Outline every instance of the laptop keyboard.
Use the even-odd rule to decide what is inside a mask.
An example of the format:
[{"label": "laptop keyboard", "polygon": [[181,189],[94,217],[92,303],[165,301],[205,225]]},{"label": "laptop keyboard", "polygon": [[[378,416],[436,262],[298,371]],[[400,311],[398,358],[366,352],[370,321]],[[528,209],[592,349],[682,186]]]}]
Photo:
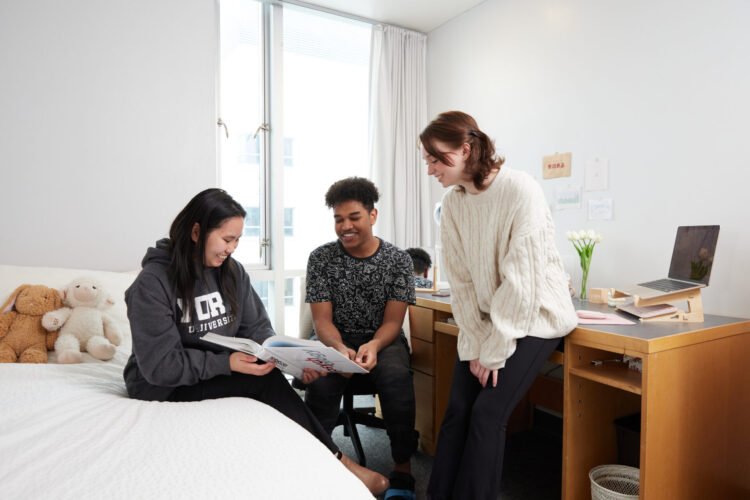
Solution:
[{"label": "laptop keyboard", "polygon": [[697,286],[696,284],[684,282],[677,281],[668,279],[662,279],[644,283],[640,283],[639,286],[643,286],[665,292],[669,292],[681,290]]}]

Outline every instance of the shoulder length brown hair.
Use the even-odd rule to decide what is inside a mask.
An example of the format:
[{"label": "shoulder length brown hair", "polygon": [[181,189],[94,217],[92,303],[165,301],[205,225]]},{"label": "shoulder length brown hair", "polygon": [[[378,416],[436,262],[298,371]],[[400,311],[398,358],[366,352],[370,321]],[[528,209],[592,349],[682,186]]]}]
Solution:
[{"label": "shoulder length brown hair", "polygon": [[446,165],[454,165],[449,157],[435,148],[434,142],[438,141],[455,150],[461,147],[465,143],[469,144],[471,151],[466,163],[465,173],[469,175],[475,187],[481,190],[484,182],[492,170],[499,169],[504,162],[504,158],[496,154],[493,141],[483,132],[479,128],[474,118],[467,114],[459,111],[448,111],[440,114],[420,133],[420,140],[426,152]]}]

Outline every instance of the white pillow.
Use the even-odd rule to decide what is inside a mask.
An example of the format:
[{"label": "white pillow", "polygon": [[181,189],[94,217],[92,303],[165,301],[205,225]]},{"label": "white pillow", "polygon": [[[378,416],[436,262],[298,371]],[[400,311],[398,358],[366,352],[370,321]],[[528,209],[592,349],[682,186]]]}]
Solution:
[{"label": "white pillow", "polygon": [[86,276],[96,278],[115,301],[115,305],[107,310],[107,313],[120,323],[128,324],[124,299],[124,293],[136,277],[136,272],[120,273],[116,272],[59,268],[35,267],[0,265],[0,304],[4,303],[13,291],[22,284],[43,285],[53,288],[62,289],[71,281],[77,278]]}]

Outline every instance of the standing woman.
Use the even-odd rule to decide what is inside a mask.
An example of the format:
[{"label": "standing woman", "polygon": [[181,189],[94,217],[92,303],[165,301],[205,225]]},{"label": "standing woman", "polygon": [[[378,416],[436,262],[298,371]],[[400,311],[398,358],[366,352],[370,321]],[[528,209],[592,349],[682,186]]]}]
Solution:
[{"label": "standing woman", "polygon": [[[248,397],[267,404],[305,428],[341,459],[342,463],[361,480],[374,495],[387,489],[387,480],[381,475],[360,466],[342,454],[307,407],[273,363],[259,364],[256,357],[240,352],[232,352],[200,339],[208,330],[220,335],[244,337],[260,343],[274,334],[268,316],[243,267],[231,257],[243,232],[245,210],[222,189],[207,189],[197,194],[178,215],[172,224],[169,238],[162,239],[146,252],[140,273],[125,295],[132,336],[133,352],[123,372],[128,393],[131,398],[153,401],[195,401],[228,397]],[[310,383],[320,375],[314,371],[306,369],[303,382]]]},{"label": "standing woman", "polygon": [[472,117],[462,112],[452,111],[441,114],[426,127],[420,138],[428,170],[444,187],[453,187],[443,198],[441,216],[442,259],[451,286],[452,310],[460,331],[449,403],[440,431],[428,492],[430,499],[498,499],[503,462],[507,419],[528,390],[543,364],[562,338],[576,326],[577,318],[569,295],[567,280],[555,243],[554,225],[542,189],[528,174],[503,166],[504,160],[495,154],[493,142],[480,130]]}]

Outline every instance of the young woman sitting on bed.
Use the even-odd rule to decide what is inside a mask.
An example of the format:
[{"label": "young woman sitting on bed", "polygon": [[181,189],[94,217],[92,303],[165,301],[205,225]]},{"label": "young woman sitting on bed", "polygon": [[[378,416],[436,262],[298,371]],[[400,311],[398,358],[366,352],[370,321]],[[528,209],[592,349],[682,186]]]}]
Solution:
[{"label": "young woman sitting on bed", "polygon": [[[240,352],[228,352],[199,338],[209,331],[222,335],[250,338],[260,343],[274,334],[269,318],[243,267],[231,257],[243,232],[245,210],[222,189],[208,189],[196,195],[178,215],[172,224],[168,238],[157,241],[155,246],[148,249],[142,261],[142,270],[124,296],[132,332],[133,352],[124,370],[124,376],[129,396],[137,399],[155,401],[193,401],[229,397],[248,397],[269,405],[305,428],[341,459],[342,463],[376,495],[386,490],[388,483],[385,477],[361,466],[344,456],[274,364],[259,364],[256,357]],[[318,372],[306,370],[303,382],[310,383],[319,376]]]}]

